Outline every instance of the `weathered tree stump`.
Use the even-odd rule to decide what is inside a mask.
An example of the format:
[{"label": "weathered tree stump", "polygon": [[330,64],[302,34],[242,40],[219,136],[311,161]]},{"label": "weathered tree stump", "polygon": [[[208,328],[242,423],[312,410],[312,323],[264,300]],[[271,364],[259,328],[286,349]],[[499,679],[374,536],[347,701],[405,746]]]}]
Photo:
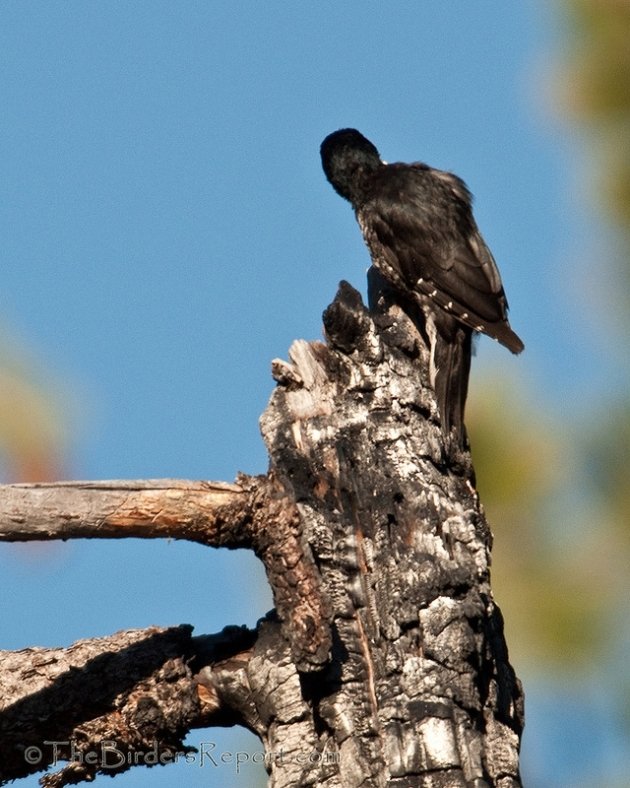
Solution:
[{"label": "weathered tree stump", "polygon": [[[260,423],[271,461],[267,477],[240,477],[235,485],[183,482],[118,482],[4,487],[0,501],[0,539],[170,537],[190,539],[213,546],[250,547],[264,561],[276,607],[253,631],[230,626],[218,635],[192,637],[190,628],[123,633],[60,650],[33,649],[0,656],[0,780],[36,773],[54,760],[42,741],[69,741],[55,753],[71,760],[59,772],[43,777],[44,786],[64,786],[104,771],[101,744],[106,739],[118,753],[137,756],[106,772],[124,771],[151,751],[156,762],[170,763],[184,753],[183,738],[192,727],[241,724],[256,732],[264,743],[271,786],[520,786],[518,755],[523,716],[521,687],[508,661],[501,615],[492,598],[489,573],[491,535],[476,490],[468,452],[454,456],[444,448],[435,398],[427,379],[427,346],[421,332],[373,274],[370,311],[346,282],[324,314],[326,342],[294,342],[288,360],[272,363],[277,386]],[[41,750],[40,761],[29,764],[29,747]],[[94,761],[78,754],[96,753]]]}]

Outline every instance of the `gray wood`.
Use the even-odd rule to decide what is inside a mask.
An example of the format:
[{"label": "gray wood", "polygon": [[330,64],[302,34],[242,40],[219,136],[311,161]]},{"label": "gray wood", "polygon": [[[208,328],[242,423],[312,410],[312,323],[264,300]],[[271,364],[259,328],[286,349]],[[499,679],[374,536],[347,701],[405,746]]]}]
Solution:
[{"label": "gray wood", "polygon": [[[259,735],[265,748],[270,787],[435,786],[520,786],[518,751],[523,722],[523,691],[508,661],[501,614],[492,597],[489,572],[491,535],[479,498],[468,451],[453,456],[444,450],[434,394],[427,381],[427,346],[420,332],[391,299],[391,294],[374,275],[370,280],[371,311],[345,282],[324,316],[326,342],[294,342],[287,361],[275,360],[271,368],[278,384],[260,422],[271,460],[268,476],[240,476],[235,485],[175,480],[17,485],[0,488],[0,540],[79,538],[185,538],[213,546],[250,547],[264,561],[276,607],[253,631],[233,626],[215,635],[192,637],[189,628],[122,633],[60,649],[36,649],[0,654],[0,778],[6,780],[41,770],[24,762],[24,747],[49,739],[75,740],[85,753],[96,751],[105,734],[127,753],[142,755],[150,744],[167,755],[177,751],[188,729],[215,724],[243,724]],[[75,763],[43,776],[43,785],[58,787],[98,774],[100,764]]]}]

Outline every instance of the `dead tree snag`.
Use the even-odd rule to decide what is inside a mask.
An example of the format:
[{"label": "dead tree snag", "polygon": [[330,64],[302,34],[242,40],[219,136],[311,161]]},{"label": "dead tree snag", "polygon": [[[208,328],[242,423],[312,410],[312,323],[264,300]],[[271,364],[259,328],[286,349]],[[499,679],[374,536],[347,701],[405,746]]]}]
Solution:
[{"label": "dead tree snag", "polygon": [[[232,627],[217,635],[192,637],[189,628],[124,633],[58,650],[37,649],[1,654],[0,777],[4,781],[36,772],[54,761],[41,742],[66,738],[78,752],[99,754],[104,736],[124,753],[162,752],[164,764],[184,749],[181,741],[189,729],[215,724],[243,724],[259,735],[265,747],[271,786],[519,786],[518,750],[523,721],[521,688],[508,661],[500,613],[492,598],[489,574],[491,536],[476,490],[468,452],[452,456],[444,449],[434,395],[427,381],[426,341],[376,277],[371,279],[371,310],[346,282],[324,314],[326,342],[294,342],[288,360],[272,363],[277,386],[260,423],[270,458],[270,472],[264,477],[241,476],[235,485],[168,481],[87,483],[4,487],[0,499],[0,540],[143,537],[188,539],[214,546],[251,548],[264,561],[276,607],[253,631]],[[74,762],[68,745],[66,767],[42,778],[44,786],[63,786],[105,771],[102,760]],[[31,765],[25,756],[28,747],[41,747],[43,760]],[[70,699],[61,711],[55,697]]]}]

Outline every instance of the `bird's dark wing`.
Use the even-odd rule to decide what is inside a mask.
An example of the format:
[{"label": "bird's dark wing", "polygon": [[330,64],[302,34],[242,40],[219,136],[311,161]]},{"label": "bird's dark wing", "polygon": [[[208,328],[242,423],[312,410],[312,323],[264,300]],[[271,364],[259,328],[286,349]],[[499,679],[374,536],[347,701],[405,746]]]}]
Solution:
[{"label": "bird's dark wing", "polygon": [[432,170],[423,165],[390,165],[385,168],[371,198],[358,208],[357,215],[375,264],[391,279],[405,290],[423,294],[471,328],[488,334],[518,353],[523,345],[507,323],[507,301],[496,264],[475,224],[470,205],[470,196],[463,182],[455,176]]}]

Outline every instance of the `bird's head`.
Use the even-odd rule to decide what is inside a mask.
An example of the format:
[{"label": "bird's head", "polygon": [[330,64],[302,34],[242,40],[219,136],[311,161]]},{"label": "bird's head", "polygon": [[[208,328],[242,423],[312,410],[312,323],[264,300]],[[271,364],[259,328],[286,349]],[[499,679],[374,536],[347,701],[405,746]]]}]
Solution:
[{"label": "bird's head", "polygon": [[354,129],[342,129],[329,134],[322,143],[320,150],[323,168],[327,178],[336,191],[356,207],[361,204],[366,195],[371,175],[383,165],[378,151],[374,145],[359,132]]}]

